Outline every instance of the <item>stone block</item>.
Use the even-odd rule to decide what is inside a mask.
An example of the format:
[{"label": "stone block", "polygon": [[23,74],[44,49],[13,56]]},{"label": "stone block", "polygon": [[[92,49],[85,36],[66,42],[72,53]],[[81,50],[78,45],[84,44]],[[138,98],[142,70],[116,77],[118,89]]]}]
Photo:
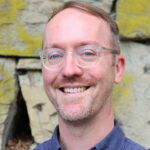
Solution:
[{"label": "stone block", "polygon": [[[16,56],[37,57],[38,55],[38,50],[41,50],[43,32],[46,24],[50,15],[51,15],[53,9],[59,6],[63,3],[62,1],[36,0],[29,1],[29,0],[15,0],[11,1],[0,1],[0,27],[0,55],[10,56]],[[107,10],[109,13],[112,6],[113,0],[102,0],[100,1],[89,1],[93,4]]]},{"label": "stone block", "polygon": [[135,141],[148,148],[150,148],[150,142],[149,144],[150,138],[150,105],[149,101],[150,97],[150,75],[144,68],[150,64],[150,46],[134,42],[121,42],[121,50],[126,59],[126,69],[121,83],[115,86],[113,95],[114,97],[114,106],[115,114],[127,136],[134,140]]},{"label": "stone block", "polygon": [[17,65],[17,69],[20,70],[20,69],[27,70],[41,70],[41,63],[40,59],[36,59],[27,58],[23,59],[19,59],[19,61]]},{"label": "stone block", "polygon": [[106,12],[110,13],[113,5],[114,0],[101,0],[101,3],[100,8],[104,9]]},{"label": "stone block", "polygon": [[19,76],[19,80],[22,93],[26,103],[29,117],[30,121],[30,126],[32,134],[36,143],[40,143],[46,140],[50,139],[51,136],[54,129],[57,124],[57,115],[56,111],[51,103],[47,97],[43,88],[42,73],[39,71],[28,71],[27,74]]},{"label": "stone block", "polygon": [[51,1],[45,0],[44,2],[43,0],[41,4],[40,2],[40,6],[39,8],[37,4],[38,12],[43,14],[47,16],[49,20],[49,18],[53,10],[55,10],[55,8],[57,8],[63,4],[63,2],[57,1]]},{"label": "stone block", "polygon": [[121,38],[134,39],[149,39],[150,37],[150,1],[148,0],[118,0],[117,3],[117,7],[116,12],[117,10],[117,15],[116,20],[120,30],[120,34]]},{"label": "stone block", "polygon": [[6,142],[7,144],[8,136],[12,133],[9,133],[9,127],[11,126],[13,118],[15,114],[15,108],[13,109],[9,109],[13,106],[15,106],[16,99],[17,93],[17,86],[15,76],[15,66],[16,68],[15,60],[11,59],[0,58],[0,149],[3,150],[4,150],[5,146]]},{"label": "stone block", "polygon": [[[34,10],[28,11],[30,10],[27,10],[23,12],[21,16],[21,21],[25,23],[32,24],[37,24],[46,23],[48,19],[47,16],[41,13],[35,12],[32,11]],[[35,9],[34,7],[33,9]]]},{"label": "stone block", "polygon": [[[99,7],[103,9],[107,12],[110,13],[111,11],[112,6],[113,4],[113,0],[97,0],[99,1],[95,0],[79,0],[79,1],[83,2],[92,3],[90,4],[97,6],[95,7]],[[68,0],[64,0],[64,2],[70,1]]]},{"label": "stone block", "polygon": [[[0,12],[0,55],[3,55],[8,56],[6,55],[20,56],[37,57],[38,53],[38,49],[42,49],[41,48],[42,39],[41,39],[44,28],[42,24],[46,19],[41,13],[40,16],[37,10],[30,11],[29,10],[25,16],[23,12],[26,12],[27,9],[30,4],[31,3],[26,3],[22,0],[14,0],[12,1],[0,1],[0,6],[3,6]],[[32,24],[37,24],[35,25],[38,26],[33,28]]]}]

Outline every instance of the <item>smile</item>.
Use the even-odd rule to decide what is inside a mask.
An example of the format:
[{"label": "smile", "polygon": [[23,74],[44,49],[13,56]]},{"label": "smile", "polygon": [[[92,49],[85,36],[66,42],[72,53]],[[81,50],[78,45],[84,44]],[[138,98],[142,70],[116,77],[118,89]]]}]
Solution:
[{"label": "smile", "polygon": [[89,88],[87,87],[79,87],[77,88],[61,88],[61,92],[62,91],[65,93],[76,93],[83,92]]}]

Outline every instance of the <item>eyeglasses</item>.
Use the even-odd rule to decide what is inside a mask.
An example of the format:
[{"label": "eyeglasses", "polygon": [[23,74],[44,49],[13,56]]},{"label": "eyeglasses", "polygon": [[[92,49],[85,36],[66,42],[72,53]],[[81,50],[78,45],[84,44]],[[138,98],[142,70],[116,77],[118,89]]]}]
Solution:
[{"label": "eyeglasses", "polygon": [[75,62],[77,66],[84,68],[89,68],[95,65],[99,59],[100,57],[100,53],[104,50],[106,50],[114,54],[119,54],[119,51],[114,49],[106,48],[101,46],[93,45],[84,45],[86,46],[81,46],[76,49],[74,50],[76,51],[68,51],[68,52],[58,48],[51,48],[44,50],[43,49],[40,53],[40,57],[43,65],[46,69],[53,71],[53,70],[57,70],[63,67],[65,63],[66,57],[66,56],[70,54],[72,55]]}]

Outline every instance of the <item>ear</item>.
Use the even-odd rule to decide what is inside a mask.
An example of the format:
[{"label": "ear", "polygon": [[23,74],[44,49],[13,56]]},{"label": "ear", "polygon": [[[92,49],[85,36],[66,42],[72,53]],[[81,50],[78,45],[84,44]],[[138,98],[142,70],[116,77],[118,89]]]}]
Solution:
[{"label": "ear", "polygon": [[124,57],[120,55],[116,55],[116,59],[115,70],[115,82],[116,84],[120,83],[120,82],[122,78],[123,73],[125,69],[125,58]]}]

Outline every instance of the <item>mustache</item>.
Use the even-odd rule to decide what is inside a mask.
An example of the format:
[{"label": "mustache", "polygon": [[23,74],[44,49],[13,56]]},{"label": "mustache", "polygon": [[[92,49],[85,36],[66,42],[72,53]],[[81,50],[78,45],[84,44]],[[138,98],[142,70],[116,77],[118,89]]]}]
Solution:
[{"label": "mustache", "polygon": [[55,83],[53,83],[55,87],[60,87],[60,85],[69,84],[78,84],[91,85],[95,84],[96,81],[93,77],[92,81],[91,78],[79,77],[73,77],[67,78],[69,77],[65,78],[59,78],[59,77],[53,82]]}]

